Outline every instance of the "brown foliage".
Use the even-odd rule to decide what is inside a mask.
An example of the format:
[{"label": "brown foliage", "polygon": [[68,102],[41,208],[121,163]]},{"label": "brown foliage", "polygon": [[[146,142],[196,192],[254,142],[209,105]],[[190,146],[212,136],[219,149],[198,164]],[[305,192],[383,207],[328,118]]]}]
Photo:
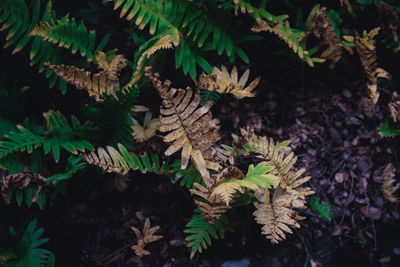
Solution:
[{"label": "brown foliage", "polygon": [[137,256],[142,257],[145,255],[149,255],[152,253],[151,252],[145,249],[144,249],[146,245],[150,243],[158,240],[164,237],[161,235],[154,235],[154,234],[159,228],[159,226],[151,227],[150,226],[150,222],[149,218],[146,218],[143,228],[142,232],[137,228],[131,225],[131,229],[135,234],[137,238],[137,244],[132,246],[131,247],[131,248],[135,253]]},{"label": "brown foliage", "polygon": [[31,199],[34,204],[38,199],[39,194],[43,187],[46,181],[44,177],[40,174],[34,173],[19,173],[15,174],[5,175],[5,172],[0,172],[0,187],[3,198],[9,204],[6,193],[9,188],[15,188],[20,190],[24,189],[30,185],[35,185],[36,191]]}]

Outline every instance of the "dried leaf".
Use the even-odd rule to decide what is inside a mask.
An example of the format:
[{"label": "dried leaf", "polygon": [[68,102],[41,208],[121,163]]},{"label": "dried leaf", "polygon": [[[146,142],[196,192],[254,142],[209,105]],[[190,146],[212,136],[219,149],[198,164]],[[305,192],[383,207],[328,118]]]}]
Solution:
[{"label": "dried leaf", "polygon": [[134,139],[138,142],[143,142],[147,140],[148,140],[155,135],[159,125],[159,120],[158,118],[152,119],[152,115],[151,112],[146,112],[144,120],[143,126],[135,119],[131,118],[134,123],[135,124],[131,127],[133,130],[133,135]]},{"label": "dried leaf", "polygon": [[34,173],[19,173],[7,175],[0,170],[0,190],[3,197],[6,203],[10,203],[7,197],[7,192],[9,188],[15,188],[20,190],[24,190],[26,188],[30,185],[34,185],[36,191],[33,195],[32,199],[32,203],[35,203],[38,199],[40,191],[42,190],[47,180],[40,174]]},{"label": "dried leaf", "polygon": [[272,201],[267,190],[261,194],[256,194],[259,203],[254,204],[257,209],[253,214],[255,217],[257,223],[262,224],[262,234],[265,234],[267,239],[270,239],[272,243],[276,244],[286,238],[285,233],[292,233],[290,227],[295,228],[301,228],[297,221],[298,220],[302,219],[297,213],[295,209],[299,208],[303,209],[306,208],[304,197],[295,190],[289,192],[279,187],[275,192]]},{"label": "dried leaf", "polygon": [[237,67],[233,67],[231,74],[230,74],[225,66],[221,66],[221,70],[214,66],[211,76],[203,73],[199,78],[199,82],[198,80],[197,86],[211,91],[215,91],[222,94],[226,94],[228,93],[233,94],[235,98],[240,99],[247,97],[254,97],[255,95],[251,93],[258,84],[260,80],[260,76],[251,82],[249,86],[245,87],[247,81],[249,77],[249,69],[246,70],[239,80],[238,79]]},{"label": "dried leaf", "polygon": [[383,177],[384,175],[383,184],[383,190],[385,198],[391,202],[399,202],[399,199],[393,194],[400,188],[400,184],[395,182],[397,181],[394,179],[396,170],[392,163],[388,163],[384,170]]},{"label": "dried leaf", "polygon": [[135,253],[137,256],[142,257],[145,255],[149,255],[152,253],[151,252],[144,249],[146,245],[150,243],[158,240],[164,237],[161,235],[154,235],[154,234],[159,228],[159,226],[151,227],[150,226],[150,222],[149,218],[146,218],[142,232],[140,230],[133,226],[131,226],[131,229],[135,234],[137,238],[137,244],[132,246],[131,247],[131,248]]},{"label": "dried leaf", "polygon": [[153,73],[151,67],[145,67],[145,74],[152,82],[162,99],[164,108],[160,108],[160,122],[159,131],[164,132],[170,132],[163,138],[166,143],[172,143],[165,152],[165,155],[169,156],[182,149],[181,158],[181,168],[185,170],[191,158],[204,179],[208,179],[210,176],[207,167],[207,163],[203,155],[220,139],[219,126],[219,119],[213,119],[210,110],[212,104],[210,100],[206,105],[199,107],[200,101],[200,92],[197,90],[192,99],[193,91],[189,86],[186,90],[180,89],[170,88],[171,82],[167,80],[163,84],[159,79],[159,73]]}]

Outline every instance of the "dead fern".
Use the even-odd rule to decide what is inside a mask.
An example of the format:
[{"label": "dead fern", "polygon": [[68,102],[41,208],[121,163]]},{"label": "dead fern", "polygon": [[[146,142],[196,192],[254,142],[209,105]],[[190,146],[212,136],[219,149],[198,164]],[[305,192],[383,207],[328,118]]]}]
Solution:
[{"label": "dead fern", "polygon": [[375,105],[378,101],[379,97],[379,92],[377,91],[378,85],[378,78],[389,78],[389,74],[383,69],[378,67],[377,58],[375,47],[375,42],[374,37],[379,33],[380,27],[378,27],[373,29],[369,32],[364,31],[363,36],[359,36],[357,33],[354,37],[352,36],[344,36],[345,39],[351,42],[354,42],[357,51],[360,57],[361,63],[366,74],[368,80],[367,87],[369,90],[370,102]]},{"label": "dead fern", "polygon": [[142,257],[145,255],[149,255],[152,253],[151,252],[145,249],[145,246],[150,243],[158,240],[164,237],[161,235],[154,235],[154,234],[159,228],[159,226],[151,227],[150,226],[150,222],[149,218],[146,218],[143,228],[142,232],[137,228],[131,225],[131,229],[135,234],[137,238],[137,244],[132,246],[131,247],[131,248],[135,253],[137,256]]},{"label": "dead fern", "polygon": [[115,95],[115,91],[121,88],[120,87],[118,73],[126,64],[126,59],[121,55],[115,55],[116,50],[113,50],[107,53],[99,51],[96,52],[95,59],[101,71],[93,74],[90,72],[73,66],[57,65],[53,65],[48,62],[45,63],[44,66],[68,83],[74,85],[77,89],[86,90],[90,96],[94,96],[97,102],[102,102],[101,95],[106,94]]},{"label": "dead fern", "polygon": [[342,45],[339,41],[336,34],[334,29],[326,13],[326,9],[327,8],[323,7],[318,9],[314,16],[312,20],[312,26],[311,30],[315,36],[321,40],[319,44],[322,46],[327,46],[326,50],[322,51],[321,57],[329,61],[330,62],[329,67],[333,69],[342,56]]},{"label": "dead fern", "polygon": [[210,175],[207,169],[207,163],[203,155],[206,151],[220,139],[219,126],[219,119],[213,119],[210,110],[212,103],[210,100],[205,106],[199,107],[200,101],[200,91],[196,91],[193,98],[193,90],[187,86],[187,90],[170,88],[171,82],[167,80],[163,82],[159,81],[159,73],[153,73],[151,67],[145,67],[145,74],[151,81],[161,97],[164,108],[160,108],[160,122],[159,131],[164,132],[171,132],[162,139],[167,143],[172,143],[164,153],[167,157],[182,149],[181,158],[181,168],[185,170],[191,158],[204,179],[209,179]]},{"label": "dead fern", "polygon": [[390,163],[385,167],[383,175],[384,176],[383,185],[383,190],[385,198],[391,202],[399,202],[399,199],[393,194],[400,188],[400,184],[398,183],[395,184],[396,180],[394,179],[396,170],[392,163]]},{"label": "dead fern", "polygon": [[10,203],[7,193],[9,189],[16,189],[23,190],[31,185],[36,189],[35,193],[32,195],[32,199],[31,203],[37,202],[40,192],[43,188],[47,180],[40,174],[34,173],[18,173],[14,174],[4,175],[0,172],[0,185],[1,193],[5,202]]},{"label": "dead fern", "polygon": [[394,123],[400,122],[400,96],[396,93],[398,92],[394,92],[391,100],[388,104],[389,112],[390,110],[390,115]]},{"label": "dead fern", "polygon": [[134,124],[131,128],[133,129],[133,136],[135,141],[139,142],[143,142],[149,139],[155,135],[159,125],[159,118],[153,119],[152,120],[152,116],[151,112],[146,112],[143,124],[142,126],[136,119],[132,118]]},{"label": "dead fern", "polygon": [[201,198],[201,200],[193,200],[198,207],[202,214],[204,220],[210,223],[212,223],[220,218],[230,207],[224,204],[223,200],[218,196],[212,195],[212,190],[215,186],[215,181],[208,180],[206,187],[198,183],[193,184],[195,188],[190,190],[191,193]]},{"label": "dead fern", "polygon": [[299,179],[306,170],[303,168],[297,171],[294,168],[297,158],[293,152],[288,153],[291,149],[286,145],[282,145],[278,142],[275,142],[271,139],[266,138],[265,136],[259,137],[253,133],[242,130],[242,135],[244,135],[248,145],[250,146],[251,152],[258,153],[257,157],[266,160],[267,165],[276,167],[269,173],[278,176],[280,179],[279,187],[286,189],[289,193],[292,189],[296,189],[300,195],[305,196],[315,193],[308,187],[304,187],[298,188],[298,187],[312,178],[309,176]]},{"label": "dead fern", "polygon": [[235,98],[240,99],[247,97],[252,97],[256,96],[251,92],[258,84],[260,80],[260,76],[251,82],[249,86],[245,87],[247,81],[249,77],[249,69],[246,70],[238,81],[238,74],[236,66],[233,67],[231,74],[230,75],[228,71],[225,66],[221,66],[221,70],[216,67],[213,68],[211,76],[203,73],[199,78],[197,85],[198,87],[206,89],[210,91],[215,91],[221,94],[231,93]]},{"label": "dead fern", "polygon": [[292,233],[291,227],[294,228],[301,228],[297,221],[305,218],[299,216],[295,209],[302,209],[306,208],[305,204],[306,202],[303,196],[294,190],[289,192],[279,187],[274,193],[274,194],[271,200],[269,190],[266,190],[262,193],[255,194],[259,202],[254,204],[257,210],[253,214],[258,224],[262,224],[262,234],[266,235],[266,238],[271,240],[271,242],[276,244],[286,238],[285,233]]}]

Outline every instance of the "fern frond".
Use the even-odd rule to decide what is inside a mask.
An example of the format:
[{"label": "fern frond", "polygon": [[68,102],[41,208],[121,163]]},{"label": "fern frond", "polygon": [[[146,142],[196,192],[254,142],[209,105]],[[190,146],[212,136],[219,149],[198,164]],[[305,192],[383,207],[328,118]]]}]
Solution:
[{"label": "fern frond", "polygon": [[132,119],[134,123],[132,127],[133,131],[133,138],[138,142],[143,142],[149,139],[154,136],[155,136],[157,130],[159,126],[159,120],[158,118],[152,119],[152,115],[151,112],[146,112],[143,124],[144,125],[140,125],[138,121],[136,119]]},{"label": "fern frond", "polygon": [[159,130],[162,132],[171,132],[163,138],[166,143],[173,142],[173,144],[165,151],[165,155],[168,156],[182,149],[181,160],[182,164],[180,168],[185,169],[189,163],[190,157],[194,162],[196,167],[205,179],[209,178],[209,174],[206,166],[206,162],[203,156],[203,152],[207,151],[220,137],[219,130],[219,120],[212,119],[212,115],[209,111],[211,107],[211,102],[199,108],[200,100],[200,92],[197,91],[192,100],[193,91],[188,86],[187,90],[170,88],[171,82],[167,80],[163,84],[159,79],[159,73],[153,74],[151,67],[146,67],[145,74],[152,82],[154,86],[163,100],[164,109],[160,109],[161,116]]},{"label": "fern frond", "polygon": [[118,150],[110,146],[106,146],[106,148],[98,147],[97,152],[93,152],[83,155],[84,160],[88,163],[92,165],[98,166],[108,172],[114,172],[118,173],[127,174],[129,170],[138,170],[142,172],[142,173],[153,172],[160,174],[169,173],[169,168],[166,162],[163,164],[157,154],[153,154],[150,156],[146,153],[140,156],[128,151],[122,144],[118,144]]},{"label": "fern frond", "polygon": [[[40,247],[40,246],[49,240],[46,238],[41,238],[44,232],[43,228],[37,228],[37,221],[35,220],[31,221],[24,231],[20,231],[16,232],[14,228],[10,227],[8,233],[0,233],[3,236],[5,236],[5,240],[0,240],[0,247],[5,247],[10,249],[5,254],[0,252],[0,263],[3,266],[15,267],[20,266],[41,267],[43,266],[54,267],[55,264],[54,259],[54,254],[47,250]],[[5,258],[5,262],[1,262],[3,258]]]},{"label": "fern frond", "polygon": [[322,39],[319,44],[329,46],[322,52],[321,57],[329,61],[330,61],[329,68],[333,69],[342,56],[342,51],[343,45],[339,42],[338,37],[331,21],[326,13],[326,7],[319,8],[319,5],[317,5],[318,9],[315,13],[312,19],[312,23],[310,31],[312,31],[317,38]]},{"label": "fern frond", "polygon": [[32,36],[37,36],[41,37],[44,41],[48,41],[66,49],[71,49],[71,51],[74,55],[78,50],[82,57],[87,57],[88,62],[92,61],[94,56],[95,42],[95,31],[88,31],[82,20],[78,25],[74,18],[69,19],[68,15],[59,20],[42,22],[35,26],[29,35]]},{"label": "fern frond", "polygon": [[94,97],[97,101],[102,102],[101,96],[104,94],[109,94],[115,96],[115,91],[120,88],[119,79],[102,71],[98,73],[93,74],[90,72],[73,66],[57,65],[53,65],[47,62],[46,61],[45,67],[68,83],[74,85],[77,89],[84,90],[88,92],[90,96]]},{"label": "fern frond", "polygon": [[378,68],[377,57],[375,47],[375,42],[374,37],[379,33],[380,27],[378,27],[368,32],[364,31],[361,38],[357,33],[355,37],[349,36],[343,37],[350,41],[354,41],[355,47],[360,57],[360,59],[368,80],[367,87],[369,90],[370,102],[375,105],[378,101],[379,97],[379,92],[377,91],[378,83],[378,78],[389,78],[389,74],[383,68]]},{"label": "fern frond", "polygon": [[391,100],[388,104],[388,108],[393,122],[395,123],[400,122],[400,96],[396,93],[398,92],[394,92]]},{"label": "fern frond", "polygon": [[253,203],[257,210],[253,214],[258,224],[262,224],[262,234],[266,235],[266,238],[271,240],[271,242],[276,244],[286,238],[285,233],[292,233],[290,227],[295,228],[301,228],[297,221],[304,218],[297,215],[296,209],[305,209],[305,202],[304,198],[297,191],[293,190],[291,192],[278,188],[275,192],[271,201],[268,190],[266,190],[261,194],[255,194],[260,203]]},{"label": "fern frond", "polygon": [[383,180],[383,190],[385,198],[391,202],[399,202],[399,200],[394,194],[400,187],[400,183],[396,183],[396,180],[394,179],[396,170],[392,163],[389,163],[385,168],[383,174],[384,179]]},{"label": "fern frond", "polygon": [[180,32],[177,26],[179,26],[184,16],[186,9],[187,1],[174,1],[168,0],[164,1],[150,0],[115,0],[114,11],[122,6],[121,10],[120,17],[125,17],[129,21],[136,18],[135,23],[140,29],[143,29],[149,25],[149,30],[150,34],[154,34],[158,31],[161,31],[166,29],[170,30],[172,39],[175,46],[179,45],[180,41],[180,37],[179,36]]},{"label": "fern frond", "polygon": [[206,185],[206,187],[198,183],[193,183],[194,188],[189,190],[192,194],[201,198],[200,200],[195,199],[194,201],[197,206],[202,213],[203,218],[208,222],[213,223],[217,219],[221,218],[221,217],[230,207],[224,204],[220,196],[221,195],[212,195],[212,190],[214,187],[210,184]]},{"label": "fern frond", "polygon": [[249,69],[247,69],[243,75],[239,79],[236,66],[233,67],[231,74],[230,75],[228,71],[225,66],[221,66],[221,70],[215,67],[214,67],[211,75],[202,74],[199,79],[197,86],[211,91],[215,91],[221,94],[225,94],[229,93],[234,95],[235,98],[240,99],[247,97],[252,97],[256,96],[252,93],[253,90],[258,84],[260,80],[260,76],[251,82],[249,86],[245,87],[247,81],[249,77]]},{"label": "fern frond", "polygon": [[9,140],[4,140],[0,141],[0,157],[2,158],[10,154],[18,151],[30,153],[35,149],[43,145],[44,141],[43,137],[33,133],[29,130],[20,125],[17,125],[19,132],[12,131],[3,136]]},{"label": "fern frond", "polygon": [[246,188],[255,191],[259,191],[263,188],[268,189],[272,187],[276,187],[279,183],[280,179],[276,176],[269,174],[275,167],[267,166],[265,162],[261,162],[255,166],[252,163],[249,167],[246,176],[242,179],[238,179],[238,177],[230,177],[225,174],[222,174],[223,179],[219,181],[217,185],[213,189],[211,196],[219,195],[226,205],[228,206],[232,200],[236,192],[244,193],[242,188]]},{"label": "fern frond", "polygon": [[[43,72],[45,69],[43,64],[48,61],[58,65],[59,61],[55,48],[49,43],[42,41],[40,37],[32,37],[29,34],[33,27],[40,22],[44,23],[55,19],[55,13],[52,9],[52,0],[48,1],[41,14],[41,0],[36,0],[30,1],[30,5],[26,4],[26,0],[5,0],[0,2],[0,25],[3,24],[2,30],[8,29],[9,33],[6,38],[5,48],[16,44],[12,52],[14,54],[19,52],[31,43],[30,57],[31,65],[39,64],[39,73]],[[57,83],[57,76],[48,71],[45,76],[49,78],[49,85],[51,89]],[[59,86],[62,92],[65,92],[66,88],[65,82],[59,80]]]},{"label": "fern frond", "polygon": [[400,128],[394,125],[390,118],[386,118],[385,122],[378,127],[379,131],[379,134],[383,137],[389,138],[393,138],[399,135],[400,135]]},{"label": "fern frond", "polygon": [[46,194],[43,189],[46,182],[46,180],[41,174],[29,173],[19,173],[6,175],[1,170],[0,175],[0,190],[4,200],[8,205],[11,200],[14,192],[18,206],[20,206],[25,194],[25,201],[28,207],[31,207],[32,203],[37,203],[41,209],[44,206]]},{"label": "fern frond", "polygon": [[[274,166],[275,168],[270,174],[278,176],[281,180],[279,184],[280,186],[290,192],[293,189],[300,188],[298,187],[312,178],[309,176],[299,179],[305,171],[304,168],[297,171],[294,170],[294,165],[297,161],[297,157],[295,157],[293,151],[286,155],[285,151],[291,148],[285,146],[281,146],[279,142],[275,142],[271,139],[268,140],[265,136],[261,137],[257,136],[254,134],[250,134],[243,130],[242,129],[242,133],[245,137],[252,151],[250,151],[260,154],[256,157],[266,160],[266,164],[270,166]],[[302,195],[309,195],[315,193],[308,187],[297,189]]]},{"label": "fern frond", "polygon": [[134,66],[136,66],[135,72],[133,74],[131,80],[125,87],[129,87],[137,83],[141,79],[143,74],[144,68],[147,64],[150,57],[154,55],[158,51],[164,49],[168,49],[173,48],[172,38],[170,34],[163,34],[158,35],[154,36],[141,46],[135,54],[134,62]]},{"label": "fern frond", "polygon": [[[184,232],[190,235],[184,239],[188,242],[187,246],[192,249],[191,250],[190,258],[192,259],[196,253],[200,253],[204,250],[209,246],[211,246],[211,238],[217,239],[222,238],[223,239],[227,231],[232,231],[232,228],[227,217],[223,215],[212,224],[204,220],[201,215],[195,215],[188,223]],[[201,211],[196,210],[197,213]]]},{"label": "fern frond", "polygon": [[152,253],[144,248],[147,244],[158,240],[164,237],[161,235],[154,235],[154,234],[159,228],[159,226],[150,227],[150,222],[149,218],[146,218],[143,228],[142,232],[137,228],[131,225],[131,229],[135,234],[137,238],[137,244],[132,246],[131,247],[131,248],[135,253],[137,256],[141,257],[145,255],[149,255]]}]

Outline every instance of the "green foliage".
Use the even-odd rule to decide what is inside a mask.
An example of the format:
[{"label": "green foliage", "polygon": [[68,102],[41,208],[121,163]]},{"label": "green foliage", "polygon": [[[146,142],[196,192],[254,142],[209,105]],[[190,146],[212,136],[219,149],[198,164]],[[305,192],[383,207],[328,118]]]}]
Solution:
[{"label": "green foliage", "polygon": [[378,127],[380,135],[384,137],[391,138],[393,138],[399,135],[400,135],[400,128],[395,126],[393,122],[391,120],[389,116],[388,118],[386,118],[385,122]]},{"label": "green foliage", "polygon": [[[43,72],[45,69],[43,65],[44,63],[49,61],[54,64],[59,64],[59,59],[56,50],[48,43],[42,42],[40,37],[31,37],[30,32],[33,26],[41,22],[44,23],[55,19],[55,13],[52,9],[52,0],[48,1],[41,15],[41,0],[33,0],[28,6],[25,0],[5,0],[0,2],[0,25],[3,24],[3,29],[8,29],[8,34],[6,38],[5,48],[9,47],[15,44],[15,46],[12,52],[14,54],[25,48],[30,42],[32,43],[30,53],[31,66],[39,63],[39,72]],[[46,77],[50,78],[49,83],[50,89],[57,83],[57,76],[46,70]],[[59,80],[60,89],[65,92],[66,88],[66,83],[61,80]]]},{"label": "green foliage", "polygon": [[[87,61],[90,62],[92,61],[94,56],[95,42],[95,38],[96,34],[94,30],[88,31],[82,20],[78,25],[74,18],[69,19],[68,15],[59,20],[53,21],[48,21],[39,24],[34,27],[30,34],[32,36],[39,36],[44,40],[56,44],[60,47],[63,47],[67,49],[71,49],[71,51],[74,55],[78,50],[82,57],[87,57]],[[100,41],[103,47],[99,47],[96,50],[100,50],[104,47],[105,43]],[[108,36],[106,35],[104,40],[107,40]]]},{"label": "green foliage", "polygon": [[187,187],[186,188],[190,189],[194,188],[193,185],[195,183],[201,183],[202,179],[201,175],[197,169],[192,165],[185,169],[181,169],[181,162],[177,160],[170,164],[171,169],[172,177],[174,179],[180,179],[179,185]]},{"label": "green foliage", "polygon": [[327,221],[332,221],[332,212],[330,208],[330,204],[328,203],[320,203],[320,199],[313,196],[312,195],[309,201],[309,204],[312,209],[318,213],[320,217],[329,220]]},{"label": "green foliage", "polygon": [[86,140],[82,138],[85,130],[89,128],[88,122],[83,125],[82,126],[75,117],[72,117],[72,128],[68,123],[64,116],[59,112],[50,111],[44,115],[47,123],[47,131],[42,135],[36,134],[21,125],[17,125],[18,131],[12,131],[5,135],[4,136],[4,140],[0,141],[0,157],[4,157],[15,152],[25,152],[30,153],[37,148],[43,146],[44,154],[52,153],[55,161],[58,162],[60,158],[60,147],[73,154],[78,154],[79,151],[83,152],[86,150],[94,150],[93,146]]},{"label": "green foliage", "polygon": [[[227,231],[232,231],[232,227],[227,217],[223,215],[212,224],[204,220],[201,214],[197,214],[188,222],[184,231],[186,233],[190,235],[184,239],[188,242],[187,247],[191,248],[191,252],[190,257],[193,258],[196,253],[200,253],[209,246],[211,246],[212,238],[216,239],[221,238],[223,239]],[[202,213],[198,210],[196,210],[197,213]]]},{"label": "green foliage", "polygon": [[[49,240],[45,238],[41,238],[44,232],[43,228],[36,229],[37,221],[35,219],[29,223],[24,232],[23,230],[17,231],[11,226],[7,232],[3,227],[0,226],[0,265],[10,267],[20,267],[24,266],[35,267],[40,267],[44,266],[51,267],[55,265],[55,262],[53,253],[40,247]],[[2,252],[1,248],[7,248]]]},{"label": "green foliage", "polygon": [[48,184],[57,185],[57,184],[66,180],[70,178],[76,173],[86,167],[86,163],[80,161],[83,159],[81,156],[76,157],[71,155],[68,159],[66,167],[66,171],[65,173],[61,173],[55,174],[47,178],[46,181]]},{"label": "green foliage", "polygon": [[158,154],[152,154],[149,156],[146,152],[139,156],[132,152],[129,152],[122,144],[118,144],[118,150],[108,145],[105,149],[99,147],[97,153],[93,152],[84,155],[84,160],[90,164],[95,165],[103,169],[108,172],[114,172],[126,174],[129,170],[138,170],[143,173],[152,172],[159,174],[168,174],[170,170],[168,159],[162,162]]},{"label": "green foliage", "polygon": [[201,98],[200,105],[204,106],[207,102],[211,100],[213,104],[214,104],[219,100],[221,96],[218,92],[214,91],[212,91],[205,89],[199,88],[196,90],[200,90],[201,96]]}]

